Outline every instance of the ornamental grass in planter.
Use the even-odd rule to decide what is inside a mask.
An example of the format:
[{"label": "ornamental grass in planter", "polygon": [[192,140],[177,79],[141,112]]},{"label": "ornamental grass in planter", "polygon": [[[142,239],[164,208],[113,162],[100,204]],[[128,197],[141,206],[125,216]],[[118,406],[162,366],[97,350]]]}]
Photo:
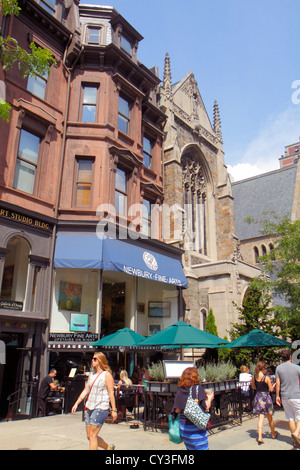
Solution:
[{"label": "ornamental grass in planter", "polygon": [[[237,378],[238,373],[237,368],[230,362],[225,363],[221,362],[219,363],[209,363],[204,366],[201,366],[197,369],[200,382],[220,382]],[[162,361],[157,363],[152,363],[148,368],[150,380],[160,382],[164,382],[165,380],[163,366]]]}]

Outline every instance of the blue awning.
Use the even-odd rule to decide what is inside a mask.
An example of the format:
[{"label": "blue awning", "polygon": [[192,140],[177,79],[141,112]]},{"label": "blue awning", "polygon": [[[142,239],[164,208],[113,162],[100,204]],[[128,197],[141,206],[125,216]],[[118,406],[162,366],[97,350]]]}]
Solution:
[{"label": "blue awning", "polygon": [[187,286],[187,280],[184,274],[180,261],[177,259],[148,250],[136,245],[119,240],[107,238],[103,240],[103,253],[102,270],[111,270],[123,272],[131,275],[186,288]]},{"label": "blue awning", "polygon": [[73,268],[78,268],[101,269],[102,265],[102,246],[103,240],[98,238],[97,234],[81,234],[59,233],[57,237],[54,261],[54,267]]},{"label": "blue awning", "polygon": [[77,268],[100,269],[107,271],[118,271],[135,276],[187,288],[187,280],[184,274],[183,269],[179,260],[159,253],[148,250],[134,244],[115,239],[105,238],[104,239],[98,238],[96,234],[82,234],[60,233],[57,236],[54,260],[54,268]]}]

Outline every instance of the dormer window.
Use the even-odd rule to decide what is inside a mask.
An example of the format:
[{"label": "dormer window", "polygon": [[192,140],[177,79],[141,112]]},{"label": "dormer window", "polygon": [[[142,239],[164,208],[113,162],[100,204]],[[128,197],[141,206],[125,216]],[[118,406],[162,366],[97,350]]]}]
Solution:
[{"label": "dormer window", "polygon": [[99,44],[100,40],[100,28],[94,27],[88,27],[87,30],[87,40],[88,44]]},{"label": "dormer window", "polygon": [[131,43],[127,38],[122,35],[121,36],[121,49],[127,54],[131,57],[132,53],[132,45]]}]

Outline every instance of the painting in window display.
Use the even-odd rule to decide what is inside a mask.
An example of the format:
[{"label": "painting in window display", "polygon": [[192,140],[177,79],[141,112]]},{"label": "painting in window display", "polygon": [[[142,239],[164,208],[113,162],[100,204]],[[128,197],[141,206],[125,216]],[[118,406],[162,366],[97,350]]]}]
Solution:
[{"label": "painting in window display", "polygon": [[64,281],[60,281],[59,290],[59,297],[58,304],[59,310],[71,310],[75,312],[80,312],[81,307],[82,285]]},{"label": "painting in window display", "polygon": [[171,313],[171,307],[170,302],[149,302],[148,307],[148,316],[151,317],[170,317]]},{"label": "painting in window display", "polygon": [[84,332],[88,331],[88,314],[72,313],[71,312],[70,327],[70,331],[77,332]]}]

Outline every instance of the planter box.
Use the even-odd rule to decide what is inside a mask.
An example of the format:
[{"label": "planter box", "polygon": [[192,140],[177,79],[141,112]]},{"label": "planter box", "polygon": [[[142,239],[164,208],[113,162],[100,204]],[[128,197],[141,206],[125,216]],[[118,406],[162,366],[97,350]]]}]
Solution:
[{"label": "planter box", "polygon": [[[237,379],[228,380],[219,382],[202,382],[201,384],[204,390],[210,390],[216,392],[236,389],[238,381]],[[177,383],[159,382],[149,381],[147,384],[147,391],[158,392],[176,393],[178,389]]]},{"label": "planter box", "polygon": [[147,384],[147,391],[159,392],[163,392],[172,393],[170,392],[176,393],[178,389],[178,387],[177,383],[161,382],[157,382],[149,381]]},{"label": "planter box", "polygon": [[228,380],[219,382],[202,382],[201,384],[204,389],[205,390],[209,390],[215,392],[221,391],[232,390],[236,389],[237,387],[238,380],[236,379],[232,379]]}]

